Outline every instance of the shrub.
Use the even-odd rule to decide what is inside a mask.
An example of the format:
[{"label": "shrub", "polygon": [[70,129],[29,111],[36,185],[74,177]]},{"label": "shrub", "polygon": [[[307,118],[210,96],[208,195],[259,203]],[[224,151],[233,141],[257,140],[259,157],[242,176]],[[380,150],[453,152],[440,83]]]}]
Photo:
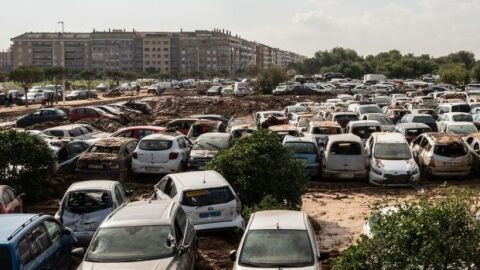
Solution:
[{"label": "shrub", "polygon": [[432,204],[425,199],[418,202],[411,202],[404,205],[398,205],[398,211],[383,215],[378,215],[371,229],[373,234],[372,238],[362,236],[357,243],[349,248],[336,260],[332,269],[336,270],[389,269],[477,269],[480,265],[479,251],[480,247],[480,225],[475,215],[476,210],[472,210],[474,203],[473,196],[463,193],[455,193]]},{"label": "shrub", "polygon": [[53,152],[44,141],[37,137],[26,132],[19,132],[12,130],[4,132],[0,132],[0,183],[12,186],[18,192],[27,193],[26,200],[33,201],[43,199],[49,195],[48,180],[53,173],[55,158]]},{"label": "shrub", "polygon": [[209,168],[218,172],[226,178],[238,194],[242,202],[246,206],[253,207],[260,204],[263,198],[269,195],[278,202],[282,203],[289,208],[299,208],[301,205],[301,197],[308,179],[305,167],[302,163],[294,158],[290,151],[282,146],[276,134],[267,130],[262,130],[254,133],[250,136],[239,139],[232,148],[219,152],[209,164]]},{"label": "shrub", "polygon": [[259,211],[270,210],[296,210],[293,208],[289,207],[283,203],[278,202],[277,200],[270,195],[268,195],[263,198],[262,199],[258,205],[244,207],[242,213],[243,217],[248,221],[251,215],[252,214]]}]

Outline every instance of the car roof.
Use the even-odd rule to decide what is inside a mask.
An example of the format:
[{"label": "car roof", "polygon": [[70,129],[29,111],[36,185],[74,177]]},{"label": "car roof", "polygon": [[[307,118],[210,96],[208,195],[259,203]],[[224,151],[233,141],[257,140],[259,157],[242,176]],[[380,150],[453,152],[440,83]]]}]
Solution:
[{"label": "car roof", "polygon": [[141,141],[146,140],[157,140],[161,139],[168,140],[172,140],[181,135],[171,132],[173,133],[168,134],[162,133],[157,133],[148,135],[142,138]]},{"label": "car roof", "polygon": [[119,129],[116,133],[118,132],[118,133],[122,131],[132,130],[143,129],[151,130],[162,131],[166,130],[166,128],[164,127],[150,126],[146,126],[147,125],[143,126],[132,126]]},{"label": "car roof", "polygon": [[293,131],[291,130],[297,131],[297,128],[293,126],[286,124],[282,125],[274,125],[269,127],[270,130],[273,131]]},{"label": "car roof", "polygon": [[118,137],[108,137],[106,138],[101,138],[94,142],[94,145],[101,146],[121,146],[125,143],[127,143],[131,141],[135,141],[136,140],[132,138]]},{"label": "car roof", "polygon": [[302,212],[298,211],[278,210],[273,210],[271,211],[261,211],[254,213],[251,217],[251,221],[248,230],[263,230],[267,229],[302,230],[307,230],[306,221],[306,214]]},{"label": "car roof", "polygon": [[429,126],[423,123],[400,123],[395,126],[405,129],[414,128],[429,128]]},{"label": "car roof", "polygon": [[71,125],[66,125],[58,126],[46,129],[43,131],[58,130],[69,130],[80,127],[84,127],[84,125],[78,124],[69,124]]},{"label": "car roof", "polygon": [[305,142],[312,143],[316,144],[316,140],[312,137],[297,137],[288,135],[286,136],[285,137],[283,143],[296,142]]},{"label": "car roof", "polygon": [[169,176],[174,180],[177,185],[181,185],[183,190],[192,189],[201,189],[208,188],[225,186],[229,186],[228,182],[226,181],[224,177],[217,172],[212,170],[207,171],[199,171],[189,172],[170,174]]},{"label": "car roof", "polygon": [[452,133],[436,132],[431,132],[429,133],[425,133],[425,135],[426,137],[431,139],[433,142],[441,144],[445,144],[453,142],[462,143],[463,143],[462,137],[458,135]]},{"label": "car roof", "polygon": [[7,239],[18,229],[24,224],[31,219],[37,217],[41,217],[37,214],[3,214],[5,215],[0,215],[0,224],[2,224],[0,227],[0,243],[5,243],[11,240]]},{"label": "car roof", "polygon": [[325,126],[336,127],[340,127],[340,124],[338,122],[332,121],[318,121],[314,120],[310,122],[313,126],[318,127]]},{"label": "car roof", "polygon": [[216,132],[209,132],[207,133],[202,134],[196,139],[199,140],[200,138],[211,137],[224,137],[226,138],[232,136],[228,133]]},{"label": "car roof", "polygon": [[458,126],[473,125],[473,126],[475,125],[471,122],[461,121],[457,122],[449,121],[444,123],[446,124],[444,125],[451,126]]},{"label": "car roof", "polygon": [[370,126],[374,125],[376,126],[380,126],[380,123],[378,121],[374,120],[356,120],[354,121],[350,121],[348,125],[353,126]]},{"label": "car roof", "polygon": [[105,220],[100,226],[100,228],[133,226],[156,225],[170,225],[170,221],[172,217],[172,211],[175,205],[174,200],[150,200],[146,201],[140,201],[129,203],[119,208],[109,216]]},{"label": "car roof", "polygon": [[103,180],[90,180],[88,181],[82,181],[73,183],[68,189],[68,191],[83,190],[93,189],[97,189],[110,190],[113,184],[118,183],[117,181]]},{"label": "car roof", "polygon": [[352,133],[347,133],[343,134],[329,135],[328,143],[338,142],[341,141],[356,142],[361,144],[363,143],[361,138],[358,136]]},{"label": "car roof", "polygon": [[379,143],[405,143],[406,141],[404,135],[394,132],[375,132],[371,135],[374,136],[376,138],[376,142]]}]

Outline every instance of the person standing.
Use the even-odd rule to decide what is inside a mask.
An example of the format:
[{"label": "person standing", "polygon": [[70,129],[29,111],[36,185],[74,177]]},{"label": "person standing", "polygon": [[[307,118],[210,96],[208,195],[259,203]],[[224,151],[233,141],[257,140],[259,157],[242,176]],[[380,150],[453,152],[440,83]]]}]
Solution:
[{"label": "person standing", "polygon": [[8,104],[8,107],[12,107],[13,105],[13,94],[11,93],[9,93],[7,104]]}]

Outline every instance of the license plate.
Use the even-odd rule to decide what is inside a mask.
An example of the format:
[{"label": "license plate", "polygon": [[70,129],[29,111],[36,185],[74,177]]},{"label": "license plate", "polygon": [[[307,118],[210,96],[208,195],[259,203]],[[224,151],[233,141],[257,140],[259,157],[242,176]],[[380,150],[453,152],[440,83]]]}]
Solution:
[{"label": "license plate", "polygon": [[154,172],[159,171],[159,168],[153,167],[145,167],[145,171],[150,172]]},{"label": "license plate", "polygon": [[220,211],[216,211],[214,212],[210,212],[200,213],[199,216],[201,218],[215,217],[219,217],[221,216],[221,212]]},{"label": "license plate", "polygon": [[444,162],[445,167],[446,166],[449,166],[454,167],[459,165],[459,163],[453,162]]},{"label": "license plate", "polygon": [[87,224],[84,224],[83,226],[83,230],[88,231],[96,230],[97,228],[97,223],[91,223]]},{"label": "license plate", "polygon": [[89,164],[88,167],[94,169],[101,169],[104,167],[101,165],[93,164]]},{"label": "license plate", "polygon": [[347,179],[352,178],[355,176],[351,173],[340,173],[339,176],[339,178],[349,178]]}]

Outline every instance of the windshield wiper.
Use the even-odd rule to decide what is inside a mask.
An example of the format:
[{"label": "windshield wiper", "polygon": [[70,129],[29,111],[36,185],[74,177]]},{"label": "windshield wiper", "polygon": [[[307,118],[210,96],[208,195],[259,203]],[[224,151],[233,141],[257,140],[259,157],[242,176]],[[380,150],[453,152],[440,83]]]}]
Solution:
[{"label": "windshield wiper", "polygon": [[269,265],[259,263],[247,262],[240,262],[240,265],[252,267],[267,268],[272,267]]}]

